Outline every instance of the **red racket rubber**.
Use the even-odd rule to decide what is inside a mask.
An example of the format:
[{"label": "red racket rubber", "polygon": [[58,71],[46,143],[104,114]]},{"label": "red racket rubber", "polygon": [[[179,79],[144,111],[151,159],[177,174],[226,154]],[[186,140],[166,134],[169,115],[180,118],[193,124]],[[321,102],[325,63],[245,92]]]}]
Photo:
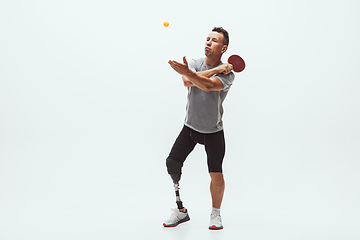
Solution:
[{"label": "red racket rubber", "polygon": [[233,70],[236,72],[241,72],[243,71],[245,67],[245,63],[243,59],[239,56],[237,55],[233,55],[228,58],[228,63],[233,65]]}]

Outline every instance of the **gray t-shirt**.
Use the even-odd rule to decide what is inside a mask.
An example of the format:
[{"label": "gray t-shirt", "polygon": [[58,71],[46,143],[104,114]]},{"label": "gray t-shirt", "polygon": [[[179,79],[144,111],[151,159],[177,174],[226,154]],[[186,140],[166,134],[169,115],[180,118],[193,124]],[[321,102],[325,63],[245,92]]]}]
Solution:
[{"label": "gray t-shirt", "polygon": [[[224,86],[223,90],[219,91],[211,91],[207,92],[200,89],[195,86],[191,87],[188,87],[188,100],[186,108],[186,115],[184,123],[185,125],[194,130],[203,133],[212,133],[220,131],[223,129],[223,121],[222,123],[223,109],[222,104],[233,82],[235,77],[233,72],[226,75],[219,73],[212,75],[218,77]],[[205,58],[189,61],[189,68],[193,71],[197,72],[207,70],[213,68],[205,64]]]}]

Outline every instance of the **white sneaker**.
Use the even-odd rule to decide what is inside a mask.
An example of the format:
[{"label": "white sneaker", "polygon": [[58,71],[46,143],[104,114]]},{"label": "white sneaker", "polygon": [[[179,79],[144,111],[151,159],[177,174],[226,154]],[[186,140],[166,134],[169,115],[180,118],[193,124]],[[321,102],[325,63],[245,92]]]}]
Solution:
[{"label": "white sneaker", "polygon": [[209,229],[214,230],[218,230],[223,229],[223,228],[222,222],[220,214],[216,213],[212,213],[210,216],[210,220]]},{"label": "white sneaker", "polygon": [[182,212],[178,210],[180,209],[171,209],[173,212],[168,220],[166,220],[163,224],[164,227],[175,227],[181,223],[183,223],[189,221],[190,219],[187,209],[186,208],[186,212]]}]

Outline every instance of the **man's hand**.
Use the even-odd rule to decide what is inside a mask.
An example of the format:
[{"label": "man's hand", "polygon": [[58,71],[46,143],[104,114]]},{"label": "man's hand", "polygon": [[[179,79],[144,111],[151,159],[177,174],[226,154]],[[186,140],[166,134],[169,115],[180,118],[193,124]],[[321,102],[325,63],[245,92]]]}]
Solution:
[{"label": "man's hand", "polygon": [[223,63],[223,64],[217,67],[219,73],[223,73],[225,75],[229,74],[233,69],[233,65],[228,63]]},{"label": "man's hand", "polygon": [[188,63],[185,56],[183,58],[183,63],[180,63],[176,61],[170,60],[168,62],[173,69],[180,74],[185,76],[192,73],[188,66]]}]

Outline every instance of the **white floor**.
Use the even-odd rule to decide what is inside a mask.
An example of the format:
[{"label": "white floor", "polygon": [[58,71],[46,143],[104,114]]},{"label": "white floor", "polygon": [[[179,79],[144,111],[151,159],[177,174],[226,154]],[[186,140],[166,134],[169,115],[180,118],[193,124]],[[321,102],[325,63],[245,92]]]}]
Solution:
[{"label": "white floor", "polygon": [[204,239],[289,239],[312,239],[316,240],[323,239],[346,239],[357,240],[360,236],[357,217],[351,214],[347,216],[330,213],[322,217],[301,213],[295,209],[287,214],[281,212],[277,214],[272,211],[262,213],[256,212],[252,214],[241,207],[235,209],[228,203],[229,209],[223,211],[224,230],[218,231],[211,231],[207,229],[208,219],[208,211],[193,208],[189,210],[191,220],[175,228],[162,228],[162,222],[169,213],[158,205],[154,205],[149,202],[152,206],[148,209],[139,201],[120,208],[116,202],[107,200],[102,203],[98,201],[82,201],[78,200],[71,203],[64,203],[51,199],[34,200],[24,199],[20,201],[16,201],[1,207],[1,229],[0,234],[2,240],[39,239],[134,239],[194,239],[202,237]]},{"label": "white floor", "polygon": [[[224,229],[220,231],[211,231],[207,229],[211,205],[208,187],[209,178],[206,172],[205,157],[202,147],[198,146],[186,162],[180,192],[185,205],[189,210],[191,220],[175,228],[167,229],[162,226],[162,222],[171,215],[170,208],[176,207],[172,183],[166,172],[161,154],[154,154],[152,161],[140,166],[134,161],[130,161],[127,167],[123,168],[124,162],[95,158],[97,151],[93,151],[93,156],[85,154],[84,158],[60,159],[65,153],[61,153],[49,163],[49,159],[42,158],[43,154],[50,155],[52,151],[45,151],[36,158],[23,159],[22,163],[2,162],[7,171],[2,176],[2,185],[0,203],[0,240],[95,239],[196,239],[200,238],[207,239],[296,239],[333,240],[342,239],[355,240],[360,239],[358,195],[342,186],[331,185],[331,179],[327,179],[328,184],[319,178],[315,178],[308,173],[308,178],[298,179],[299,173],[293,172],[293,176],[278,182],[270,177],[264,178],[265,172],[261,167],[240,161],[241,170],[226,169],[225,173],[227,186],[221,213],[223,218]],[[269,169],[273,175],[282,176],[281,170]],[[26,153],[31,156],[35,149]],[[345,180],[338,178],[338,184]]]}]

